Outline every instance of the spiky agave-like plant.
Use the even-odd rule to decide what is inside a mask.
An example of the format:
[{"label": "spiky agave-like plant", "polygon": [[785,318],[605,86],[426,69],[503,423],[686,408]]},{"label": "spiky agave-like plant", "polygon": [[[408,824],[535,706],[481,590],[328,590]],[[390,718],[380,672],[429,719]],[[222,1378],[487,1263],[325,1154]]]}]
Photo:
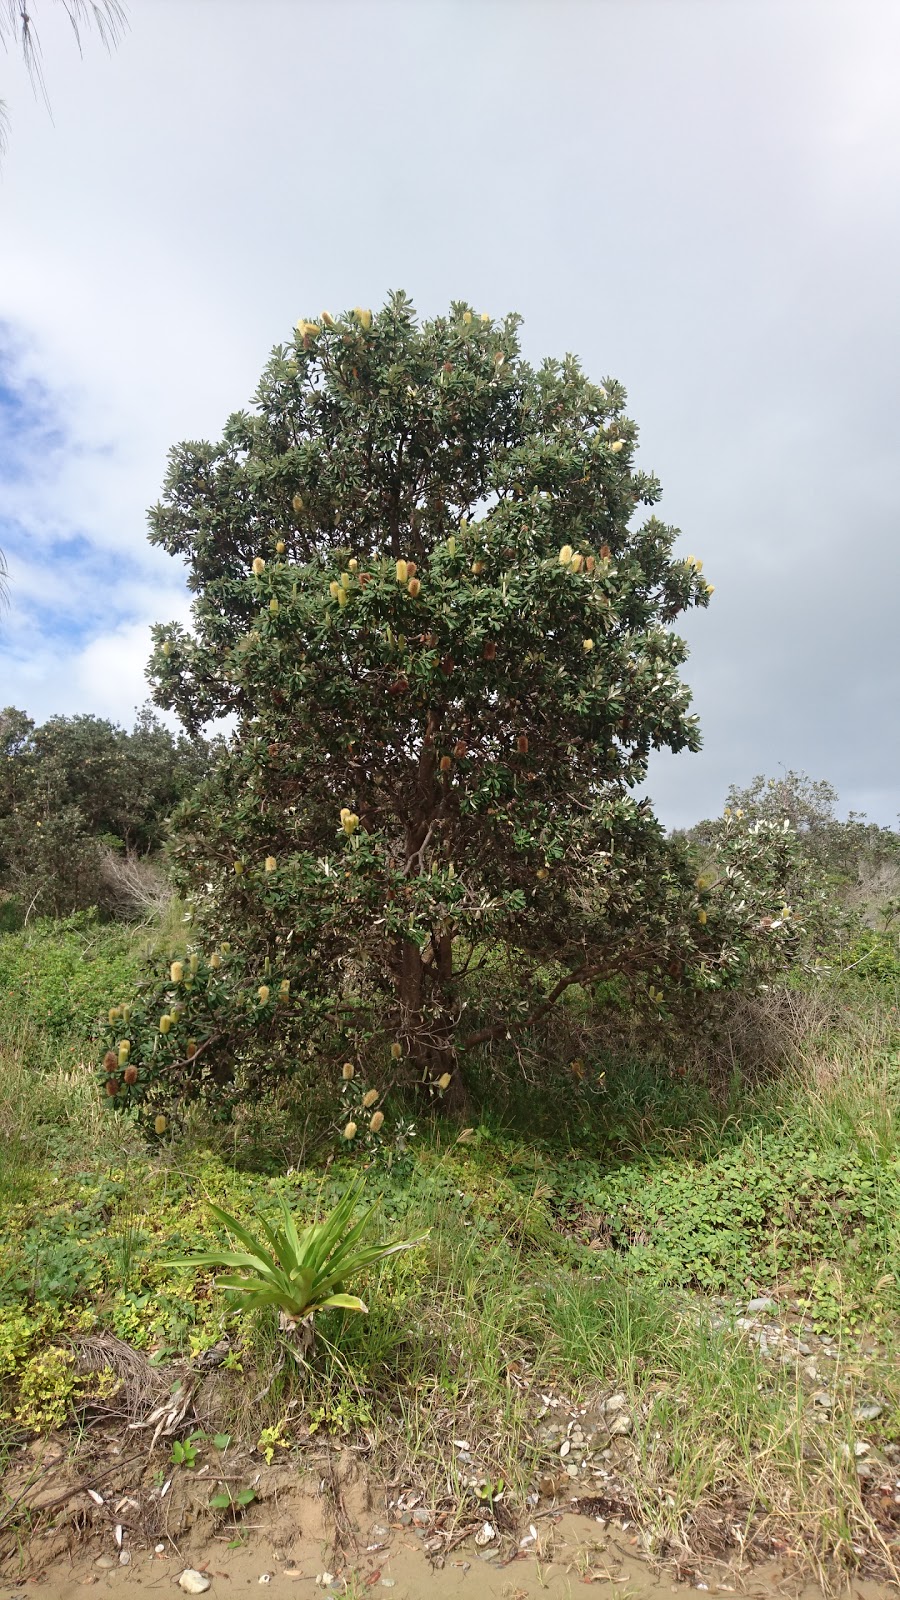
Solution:
[{"label": "spiky agave-like plant", "polygon": [[306,1354],[314,1344],[313,1318],[321,1310],[335,1308],[367,1314],[368,1308],[359,1296],[345,1292],[344,1285],[376,1262],[422,1243],[428,1233],[388,1245],[358,1245],[378,1206],[372,1205],[357,1221],[351,1221],[363,1187],[360,1181],[353,1183],[326,1217],[299,1230],[284,1195],[278,1196],[283,1228],[272,1227],[257,1208],[254,1219],[264,1238],[211,1202],[210,1212],[243,1248],[239,1250],[216,1249],[167,1262],[169,1268],[204,1267],[232,1269],[216,1279],[217,1286],[240,1295],[245,1309],[272,1307],[277,1308],[282,1331],[299,1334],[300,1354]]}]

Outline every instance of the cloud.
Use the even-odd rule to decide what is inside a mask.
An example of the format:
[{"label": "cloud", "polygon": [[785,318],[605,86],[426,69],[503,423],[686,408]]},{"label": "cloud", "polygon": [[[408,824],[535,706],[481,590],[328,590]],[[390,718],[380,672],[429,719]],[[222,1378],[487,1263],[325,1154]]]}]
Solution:
[{"label": "cloud", "polygon": [[389,287],[406,286],[424,314],[463,294],[494,312],[521,309],[529,356],[578,351],[592,376],[614,373],[627,384],[646,462],[664,483],[663,514],[684,530],[682,548],[703,555],[717,594],[709,613],[689,619],[690,679],[705,733],[704,753],[654,762],[650,788],[665,820],[683,822],[718,808],[729,783],[789,765],[832,780],[845,799],[892,823],[900,806],[895,604],[900,472],[894,437],[900,352],[900,307],[897,303],[900,13],[892,0],[711,5],[699,0],[642,0],[616,6],[565,0],[351,0],[247,6],[243,0],[183,0],[175,9],[134,0],[130,33],[111,57],[89,39],[80,62],[54,7],[41,16],[52,124],[22,78],[10,88],[11,146],[3,168],[4,272],[0,311],[11,331],[13,405],[0,444],[0,541],[13,556],[13,614],[0,627],[2,683],[49,710],[55,693],[99,695],[94,711],[119,702],[108,639],[137,652],[140,629],[185,605],[180,570],[146,544],[144,510],[159,494],[168,446],[180,438],[217,437],[227,414],[249,402],[268,350],[302,314],[381,300]]}]

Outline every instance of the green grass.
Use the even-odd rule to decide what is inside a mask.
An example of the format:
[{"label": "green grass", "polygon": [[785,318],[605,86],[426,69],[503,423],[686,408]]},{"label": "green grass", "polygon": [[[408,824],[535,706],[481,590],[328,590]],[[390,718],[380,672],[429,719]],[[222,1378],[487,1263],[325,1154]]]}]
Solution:
[{"label": "green grass", "polygon": [[[196,1353],[227,1334],[242,1371],[223,1374],[219,1426],[254,1445],[266,1427],[287,1449],[313,1435],[376,1439],[380,1463],[440,1494],[450,1482],[463,1504],[474,1495],[452,1439],[467,1439],[480,1475],[505,1482],[518,1506],[549,1463],[538,1419],[542,1393],[586,1404],[615,1390],[625,1393],[635,1429],[617,1467],[656,1539],[689,1539],[697,1506],[726,1507],[733,1525],[786,1529],[815,1558],[854,1559],[852,1545],[877,1542],[854,1469],[854,1396],[874,1390],[885,1408],[865,1434],[876,1450],[900,1444],[900,1365],[896,1362],[900,1220],[898,1011],[894,980],[835,977],[830,988],[777,997],[787,1067],[760,1078],[738,1064],[710,1087],[664,1061],[584,1053],[584,1076],[557,1069],[567,1095],[537,1116],[533,1091],[482,1092],[472,1137],[424,1120],[407,1155],[369,1166],[366,1194],[380,1197],[385,1238],[431,1231],[425,1244],[374,1269],[361,1287],[370,1315],[323,1314],[316,1357],[305,1371],[287,1354],[272,1314],[241,1315],[210,1287],[209,1275],[169,1271],[167,1259],[203,1248],[213,1237],[208,1200],[241,1217],[286,1195],[303,1218],[332,1203],[357,1169],[341,1155],[328,1167],[280,1167],[281,1131],[273,1125],[267,1153],[265,1106],[254,1117],[255,1171],[243,1150],[200,1124],[151,1150],[100,1101],[89,1058],[90,1009],[136,968],[134,936],[67,926],[7,935],[0,944],[0,1156],[0,1433],[56,1428],[80,1412],[90,1394],[70,1362],[71,1339],[102,1330],[164,1360]],[[817,1416],[799,1358],[767,1361],[728,1316],[756,1292],[774,1292],[788,1319],[836,1336],[832,1412]]]}]

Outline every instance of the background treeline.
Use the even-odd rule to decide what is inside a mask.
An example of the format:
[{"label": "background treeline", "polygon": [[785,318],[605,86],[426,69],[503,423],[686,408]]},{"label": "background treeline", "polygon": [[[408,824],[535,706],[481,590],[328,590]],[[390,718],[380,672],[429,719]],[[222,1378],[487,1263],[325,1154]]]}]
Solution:
[{"label": "background treeline", "polygon": [[174,734],[148,710],[140,712],[131,733],[105,719],[89,715],[54,717],[39,726],[21,710],[7,708],[0,715],[0,924],[12,929],[27,917],[62,917],[94,907],[102,918],[132,918],[165,901],[168,892],[162,861],[166,822],[172,810],[208,770],[214,747],[202,738]]}]

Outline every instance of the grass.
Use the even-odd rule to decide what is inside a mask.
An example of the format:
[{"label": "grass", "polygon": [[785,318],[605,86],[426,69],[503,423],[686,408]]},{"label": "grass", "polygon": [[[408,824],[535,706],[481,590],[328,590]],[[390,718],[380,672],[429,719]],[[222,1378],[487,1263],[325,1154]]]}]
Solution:
[{"label": "grass", "polygon": [[[88,996],[125,977],[135,946],[112,930],[86,951],[88,930],[50,930],[0,939],[7,1000],[0,1010],[0,1429],[10,1441],[102,1410],[103,1396],[72,1364],[73,1341],[99,1331],[164,1362],[229,1340],[232,1352],[218,1387],[219,1427],[257,1446],[264,1428],[277,1460],[325,1437],[372,1440],[385,1471],[423,1486],[431,1501],[476,1508],[478,1482],[507,1484],[506,1504],[523,1509],[537,1482],[566,1470],[546,1427],[555,1416],[596,1415],[602,1398],[623,1393],[632,1432],[599,1441],[594,1473],[566,1483],[628,1503],[656,1546],[795,1547],[809,1564],[869,1560],[887,1570],[895,1557],[875,1491],[900,1460],[900,1367],[897,1360],[900,1200],[898,1012],[895,980],[833,976],[827,987],[775,997],[788,1067],[759,1081],[735,1068],[711,1088],[644,1057],[594,1063],[535,1124],[521,1093],[481,1103],[473,1136],[423,1121],[407,1153],[370,1164],[366,1191],[381,1198],[385,1237],[431,1232],[422,1247],[377,1266],[361,1289],[371,1314],[324,1313],[315,1358],[304,1370],[287,1354],[272,1314],[239,1315],[201,1276],[167,1270],[166,1261],[210,1242],[209,1199],[241,1217],[286,1195],[304,1218],[335,1199],[357,1169],[344,1161],[291,1171],[263,1159],[254,1171],[208,1129],[151,1150],[100,1102],[89,1060]],[[767,1353],[737,1315],[755,1293],[773,1293],[790,1339]],[[858,1478],[855,1447],[862,1437],[878,1467],[870,1481]],[[882,1411],[863,1426],[852,1415],[858,1401],[876,1395]],[[19,1006],[21,975],[27,964],[45,975]],[[826,1410],[813,1397],[825,1387],[833,1404]]]}]

